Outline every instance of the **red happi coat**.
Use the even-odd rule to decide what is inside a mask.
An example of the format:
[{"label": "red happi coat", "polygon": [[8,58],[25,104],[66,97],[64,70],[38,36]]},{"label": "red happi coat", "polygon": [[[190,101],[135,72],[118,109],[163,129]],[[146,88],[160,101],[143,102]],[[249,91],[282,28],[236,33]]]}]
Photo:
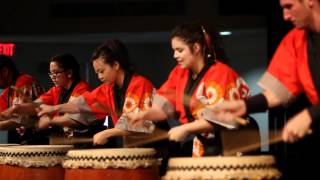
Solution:
[{"label": "red happi coat", "polygon": [[105,116],[111,116],[113,124],[116,125],[118,121],[119,116],[123,113],[136,112],[142,111],[151,106],[152,99],[153,95],[154,86],[150,81],[139,75],[133,75],[129,83],[125,92],[124,104],[122,109],[117,109],[116,105],[114,89],[114,84],[111,85],[103,84],[98,87],[90,93],[86,93],[81,96],[84,98],[86,104],[83,106],[89,106],[91,112],[92,112],[96,115],[96,119],[104,119]]},{"label": "red happi coat", "polygon": [[[162,107],[165,107],[160,104],[169,104],[174,108],[174,112],[179,115],[179,121],[183,124],[188,123],[188,121],[197,119],[197,112],[204,107],[211,107],[220,103],[224,100],[233,100],[246,98],[249,94],[249,88],[236,72],[226,65],[216,60],[216,63],[209,65],[201,78],[196,83],[191,94],[186,94],[186,90],[188,82],[190,79],[190,70],[183,68],[178,64],[171,72],[168,79],[157,92],[154,102]],[[193,153],[193,157],[203,156],[205,150],[204,150],[200,141],[196,139],[194,140]],[[165,110],[167,113],[171,110],[168,110],[170,106],[166,106]],[[192,117],[187,118],[190,113]],[[185,111],[189,111],[189,114]]]},{"label": "red happi coat", "polygon": [[[15,83],[14,86],[22,90],[27,94],[30,96],[30,100],[34,100],[44,92],[44,88],[31,76],[27,74],[20,74],[17,78]],[[14,104],[17,104],[22,103],[23,100],[12,90],[8,87],[2,91],[2,92],[0,96],[0,112],[10,107]]]},{"label": "red happi coat", "polygon": [[[62,92],[62,87],[58,86],[55,86],[51,88],[46,92],[39,97],[37,101],[39,101],[42,103],[49,105],[56,105],[60,104],[59,99]],[[82,80],[80,80],[75,86],[71,93],[70,98],[69,96],[68,102],[72,101],[75,98],[86,92],[90,91],[91,89],[90,85],[86,82]],[[60,113],[56,113],[57,116]]]},{"label": "red happi coat", "polygon": [[[61,94],[62,90],[62,87],[56,86],[55,86],[51,88],[46,92],[39,97],[39,101],[40,99],[42,103],[49,105],[58,105],[59,103],[59,98]],[[90,85],[86,82],[82,80],[75,86],[70,96],[69,101],[73,99],[74,98],[79,96],[85,92],[90,91],[91,89]]]},{"label": "red happi coat", "polygon": [[305,93],[311,103],[315,105],[319,103],[319,98],[315,87],[312,78],[309,67],[308,55],[307,48],[308,44],[307,39],[307,32],[304,30],[293,29],[287,34],[281,42],[276,51],[270,63],[267,71],[258,83],[263,89],[267,89],[271,91],[285,104],[289,102],[303,92]]}]

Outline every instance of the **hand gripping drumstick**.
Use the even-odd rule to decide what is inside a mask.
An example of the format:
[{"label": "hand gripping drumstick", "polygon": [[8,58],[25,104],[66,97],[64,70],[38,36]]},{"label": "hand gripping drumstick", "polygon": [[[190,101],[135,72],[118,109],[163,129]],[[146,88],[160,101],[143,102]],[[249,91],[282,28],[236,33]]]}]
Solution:
[{"label": "hand gripping drumstick", "polygon": [[229,122],[220,121],[220,120],[216,118],[215,111],[214,109],[207,108],[203,108],[205,109],[200,110],[198,114],[198,117],[205,120],[212,122],[227,128],[230,129],[236,129],[239,124],[244,126],[248,124],[249,122],[249,121],[243,118],[239,117],[235,117],[235,119],[233,121]]},{"label": "hand gripping drumstick", "polygon": [[35,107],[39,107],[41,104],[42,103],[34,102],[31,98],[31,97],[26,94],[23,90],[23,89],[13,86],[8,87],[13,90],[15,92],[25,100],[25,103],[32,103]]}]

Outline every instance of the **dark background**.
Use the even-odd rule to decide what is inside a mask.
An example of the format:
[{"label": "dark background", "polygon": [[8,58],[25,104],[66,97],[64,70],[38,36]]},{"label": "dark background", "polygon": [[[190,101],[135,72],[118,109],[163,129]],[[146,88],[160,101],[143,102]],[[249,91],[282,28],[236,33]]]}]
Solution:
[{"label": "dark background", "polygon": [[215,0],[203,0],[199,1],[191,0],[59,0],[22,2],[17,0],[1,1],[0,12],[1,21],[0,26],[0,42],[14,42],[16,46],[14,57],[20,69],[38,77],[47,88],[51,87],[50,80],[45,74],[48,70],[46,62],[51,57],[59,53],[67,52],[76,56],[81,63],[84,77],[90,82],[97,85],[90,63],[90,57],[94,48],[108,39],[118,38],[126,43],[130,52],[132,61],[137,71],[147,76],[158,86],[164,81],[170,69],[175,63],[172,57],[169,35],[171,30],[175,25],[185,22],[194,21],[203,23],[210,29],[221,31],[227,30],[233,32],[232,36],[225,38],[225,47],[231,60],[230,64],[241,73],[258,66],[262,62],[266,62],[266,32],[267,24],[264,1],[259,2],[257,7],[249,1]]},{"label": "dark background", "polygon": [[[16,44],[14,59],[21,71],[34,75],[48,90],[52,85],[51,80],[47,75],[49,58],[59,53],[71,53],[77,58],[81,65],[81,74],[91,85],[96,86],[100,84],[95,75],[90,60],[91,54],[98,45],[109,39],[118,38],[127,45],[135,70],[148,78],[158,87],[164,82],[175,63],[170,45],[170,32],[175,25],[188,21],[204,23],[209,30],[226,31],[232,31],[231,36],[223,36],[224,47],[230,60],[228,63],[245,78],[254,94],[260,91],[255,82],[260,78],[267,65],[267,17],[265,12],[266,2],[253,3],[249,1],[217,0],[98,0],[37,0],[26,2],[17,0],[1,1],[0,10],[0,43],[11,42]],[[267,138],[268,119],[266,114],[259,114],[255,117],[259,120],[263,140]],[[269,147],[262,147],[267,151]]]},{"label": "dark background", "polygon": [[[277,0],[256,2],[252,1],[217,0],[94,0],[37,0],[29,1],[12,0],[1,2],[0,7],[0,43],[10,42],[15,44],[15,52],[13,57],[20,70],[35,76],[48,89],[53,85],[47,75],[49,58],[59,53],[71,53],[77,58],[81,65],[81,74],[91,85],[96,86],[100,84],[93,71],[90,60],[91,54],[98,45],[109,39],[119,38],[127,45],[135,70],[149,78],[158,87],[164,82],[175,63],[170,45],[170,32],[175,25],[188,21],[204,23],[209,30],[228,31],[233,33],[229,36],[223,36],[224,47],[230,60],[228,63],[244,77],[250,86],[254,95],[261,90],[256,86],[256,82],[265,70],[268,61],[267,44],[268,27],[272,25],[273,20],[269,19],[266,12],[267,8],[275,12],[279,10]],[[263,140],[267,139],[268,131],[268,116],[264,113],[255,115],[258,120]],[[271,19],[281,20],[281,16],[277,16]],[[268,152],[268,147],[264,146],[263,150]],[[2,137],[6,141],[5,132]]]},{"label": "dark background", "polygon": [[[72,53],[79,61],[82,68],[81,72],[83,77],[95,87],[99,84],[93,72],[90,60],[91,54],[97,46],[107,40],[116,38],[122,40],[127,46],[136,71],[148,77],[158,87],[163,83],[175,62],[172,56],[169,37],[171,29],[176,25],[185,22],[192,21],[201,22],[209,28],[219,31],[232,31],[231,35],[222,37],[224,41],[224,47],[230,60],[228,63],[243,76],[250,86],[253,95],[262,91],[254,84],[259,80],[278,44],[286,32],[291,28],[290,24],[284,23],[278,0],[247,1],[225,0],[46,0],[23,1],[19,0],[10,0],[0,2],[0,43],[10,42],[16,44],[15,52],[13,57],[20,70],[36,76],[47,89],[53,85],[47,75],[49,58],[60,53]],[[268,114],[262,113],[253,116],[258,120],[263,141],[267,138],[269,129],[281,129],[288,116],[295,113],[299,107],[307,104],[305,100],[301,100],[291,109],[279,109],[271,110],[268,119]],[[279,167],[287,173],[288,164],[296,160],[288,161],[287,145],[280,144],[272,147],[265,146],[261,149],[267,153],[275,153],[279,162]],[[6,133],[3,131],[1,142],[6,142]],[[299,156],[296,152],[292,154]]]}]

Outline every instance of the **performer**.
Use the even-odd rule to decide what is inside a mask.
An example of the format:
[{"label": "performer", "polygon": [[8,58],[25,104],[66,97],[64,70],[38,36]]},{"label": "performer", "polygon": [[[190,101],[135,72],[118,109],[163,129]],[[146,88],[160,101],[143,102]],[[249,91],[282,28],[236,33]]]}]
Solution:
[{"label": "performer", "polygon": [[[88,83],[81,79],[79,71],[80,67],[78,62],[75,57],[69,54],[60,54],[62,55],[57,55],[51,58],[49,64],[49,72],[48,74],[55,86],[50,89],[33,102],[23,103],[15,106],[15,107],[8,109],[6,113],[10,116],[14,114],[31,115],[37,115],[36,109],[42,104],[55,105],[71,101],[78,96],[85,92],[90,91],[90,87]],[[46,129],[55,125],[69,126],[76,127],[82,126],[75,121],[70,120],[67,116],[63,116],[63,114],[56,113],[54,116],[43,116],[39,117],[39,120],[36,125],[38,129]],[[63,130],[60,128],[55,128],[50,130],[50,133],[56,133],[63,134]],[[71,129],[65,128],[66,133],[70,133]],[[19,88],[17,91],[19,92]]]},{"label": "performer", "polygon": [[242,100],[226,102],[217,107],[216,111],[219,111],[216,118],[222,121],[231,121],[237,116],[241,116],[248,113],[263,112],[270,108],[282,105],[286,105],[292,101],[302,93],[305,93],[313,106],[306,108],[290,119],[283,129],[282,137],[285,142],[294,142],[306,135],[308,132],[312,122],[320,118],[319,96],[320,90],[319,68],[320,66],[319,60],[320,54],[320,2],[317,0],[280,0],[280,5],[282,6],[284,19],[291,22],[295,27],[283,39],[277,49],[266,72],[258,83],[264,89],[263,93],[257,95],[246,100]]},{"label": "performer", "polygon": [[[104,83],[89,93],[85,93],[80,96],[74,101],[59,105],[53,106],[41,105],[41,111],[39,112],[39,116],[56,112],[73,113],[81,113],[79,114],[67,114],[70,118],[84,124],[88,124],[95,119],[105,119],[105,125],[109,128],[94,135],[93,140],[94,144],[98,145],[105,144],[110,137],[117,136],[128,135],[130,128],[126,120],[125,116],[131,113],[135,113],[146,110],[151,104],[152,96],[154,88],[151,82],[145,78],[132,72],[129,60],[129,56],[126,47],[119,40],[111,40],[97,48],[93,54],[92,59],[94,69],[98,77],[102,82]],[[123,115],[123,119],[119,117]]]},{"label": "performer", "polygon": [[196,24],[183,24],[175,27],[171,36],[171,44],[175,58],[178,64],[171,72],[166,82],[160,88],[157,93],[153,102],[152,108],[138,114],[132,115],[130,117],[132,123],[138,123],[146,119],[154,121],[160,121],[177,116],[182,125],[172,128],[169,132],[169,139],[180,142],[184,140],[189,134],[198,134],[193,140],[193,145],[182,150],[181,155],[198,157],[206,155],[216,155],[221,153],[221,144],[218,131],[214,126],[207,121],[199,118],[198,114],[202,109],[215,106],[225,100],[234,99],[241,99],[246,98],[249,94],[249,88],[236,72],[228,66],[220,61],[219,57],[216,57],[215,50],[219,47],[211,44],[211,39],[207,31],[203,26]]},{"label": "performer", "polygon": [[[0,55],[0,88],[3,90],[0,96],[0,114],[7,110],[7,109],[29,100],[33,100],[40,96],[44,91],[43,87],[36,81],[37,80],[28,74],[20,73],[12,59],[9,57],[4,55]],[[20,137],[20,136],[16,130],[11,130],[22,126],[23,121],[28,121],[31,117],[20,116],[16,116],[9,119],[5,118],[1,115],[0,129],[4,129],[9,130],[9,142],[15,143],[19,143],[23,142],[35,134],[31,132]],[[20,94],[15,92],[12,87],[19,88],[26,96],[21,96]]]},{"label": "performer", "polygon": [[[58,55],[54,57],[50,60],[50,72],[48,73],[53,82],[55,86],[48,91],[35,101],[37,106],[40,104],[53,105],[64,104],[62,103],[70,102],[82,94],[91,90],[91,88],[88,83],[81,79],[79,71],[80,71],[80,67],[78,61],[72,55],[68,54],[61,54],[63,55]],[[68,116],[59,116],[59,113],[55,113],[54,119],[46,118],[40,119],[39,128],[44,128],[48,125],[76,126],[79,125],[76,121],[69,121]]]}]

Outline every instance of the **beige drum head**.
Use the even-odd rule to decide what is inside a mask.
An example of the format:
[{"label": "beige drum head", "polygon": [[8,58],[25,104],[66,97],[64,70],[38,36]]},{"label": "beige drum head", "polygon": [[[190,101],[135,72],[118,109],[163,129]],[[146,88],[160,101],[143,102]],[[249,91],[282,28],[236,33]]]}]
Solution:
[{"label": "beige drum head", "polygon": [[145,167],[143,168],[150,167],[158,165],[158,161],[155,157],[156,153],[154,149],[150,148],[122,148],[120,149],[100,149],[78,150],[70,150],[67,154],[67,159],[63,163],[63,168],[70,168],[74,169],[79,168],[95,168],[99,169],[114,168],[119,168],[134,169],[140,167]]},{"label": "beige drum head", "polygon": [[217,157],[189,158],[170,158],[168,166],[168,170],[166,174],[163,178],[165,180],[175,180],[208,179],[258,179],[256,180],[265,179],[278,179],[281,175],[279,171],[274,167],[275,161],[274,156],[249,156],[235,157],[229,156],[225,157],[219,156]]},{"label": "beige drum head", "polygon": [[15,146],[19,146],[21,144],[0,144],[0,147]]},{"label": "beige drum head", "polygon": [[5,164],[21,166],[22,167],[50,167],[58,165],[61,165],[62,160],[65,158],[65,154],[66,154],[68,150],[72,149],[74,147],[71,145],[22,145],[20,146],[15,146],[1,147],[4,151],[2,154],[4,158],[4,162]]},{"label": "beige drum head", "polygon": [[6,152],[6,148],[4,147],[13,146],[18,146],[21,144],[0,144],[0,165],[3,164],[5,164],[5,160],[4,162],[5,158],[5,153],[3,152]]}]

